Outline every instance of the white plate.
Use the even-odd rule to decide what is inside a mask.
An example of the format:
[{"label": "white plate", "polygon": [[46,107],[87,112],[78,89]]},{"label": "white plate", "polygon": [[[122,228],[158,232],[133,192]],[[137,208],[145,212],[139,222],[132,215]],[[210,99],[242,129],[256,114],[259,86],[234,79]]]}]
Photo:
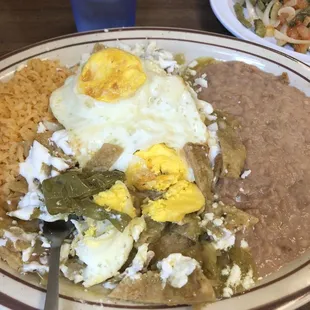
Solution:
[{"label": "white plate", "polygon": [[296,58],[301,61],[310,64],[310,51],[306,54],[297,53],[289,46],[281,47],[276,44],[276,40],[273,38],[262,38],[258,36],[252,31],[248,29],[241,24],[236,17],[233,7],[235,2],[234,0],[210,0],[211,7],[214,13],[225,28],[237,37],[249,41],[258,43],[277,50]]},{"label": "white plate", "polygon": [[[97,41],[112,46],[119,40],[132,44],[139,42],[145,42],[146,38],[157,41],[158,46],[176,53],[184,53],[188,61],[201,56],[210,56],[222,61],[236,60],[241,61],[254,65],[263,70],[278,75],[283,72],[287,72],[292,85],[305,92],[310,96],[310,67],[294,59],[265,47],[231,37],[219,36],[215,34],[183,29],[145,27],[147,28],[115,29],[107,33],[103,31],[75,34],[48,40],[23,49],[0,58],[0,82],[8,79],[20,65],[25,64],[28,59],[36,57],[43,59],[59,59],[63,64],[72,65],[76,64],[80,59],[81,54],[90,52]],[[221,310],[225,309],[240,310],[266,310],[271,309],[292,310],[310,301],[310,251],[301,257],[262,281],[258,287],[252,289],[244,294],[206,306],[206,310]],[[0,301],[5,307],[17,310],[34,310],[43,308],[45,295],[44,289],[38,285],[37,278],[31,275],[22,276],[8,267],[4,262],[0,262]],[[62,279],[61,284],[60,310],[97,310],[107,307],[111,309],[166,309],[166,306],[133,304],[108,300],[89,290],[85,292],[83,287],[69,283],[70,282]],[[176,307],[181,310],[187,307]]]}]

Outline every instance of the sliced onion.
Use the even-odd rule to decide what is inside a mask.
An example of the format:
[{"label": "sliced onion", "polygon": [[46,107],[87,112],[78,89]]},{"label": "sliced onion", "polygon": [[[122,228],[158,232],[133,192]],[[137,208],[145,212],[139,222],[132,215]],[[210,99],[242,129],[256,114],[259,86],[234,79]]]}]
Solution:
[{"label": "sliced onion", "polygon": [[246,4],[247,12],[248,10],[249,18],[250,22],[252,22],[256,19],[258,19],[258,17],[255,11],[254,7],[250,1],[251,0],[245,0]]},{"label": "sliced onion", "polygon": [[288,24],[283,24],[280,30],[280,32],[286,35],[287,35]]},{"label": "sliced onion", "polygon": [[310,16],[306,16],[303,22],[303,26],[304,24],[307,28],[310,23]]},{"label": "sliced onion", "polygon": [[310,40],[300,40],[291,38],[285,34],[284,34],[279,31],[275,29],[274,31],[274,35],[277,40],[282,40],[288,42],[286,43],[297,44],[310,44]]},{"label": "sliced onion", "polygon": [[256,5],[255,7],[255,11],[259,19],[263,20],[264,14],[262,10]]},{"label": "sliced onion", "polygon": [[[280,32],[284,34],[285,35],[287,35],[288,24],[284,23],[286,24],[283,24],[280,30]],[[277,40],[277,45],[279,46],[283,46],[288,43],[287,42],[286,40]]]},{"label": "sliced onion", "polygon": [[279,20],[274,20],[276,21],[272,24],[274,28],[278,27],[280,25],[281,21]]},{"label": "sliced onion", "polygon": [[283,40],[277,40],[277,45],[282,47],[287,44],[287,41]]},{"label": "sliced onion", "polygon": [[267,6],[264,12],[263,21],[264,25],[266,26],[270,25],[270,17],[269,19],[270,12],[276,0],[272,0]]},{"label": "sliced onion", "polygon": [[282,16],[280,15],[285,14],[288,16],[286,19],[288,22],[292,20],[296,15],[296,10],[292,7],[285,7],[281,8],[278,12],[278,16]]},{"label": "sliced onion", "polygon": [[298,1],[296,0],[290,0],[284,4],[284,7],[292,7],[297,5]]}]

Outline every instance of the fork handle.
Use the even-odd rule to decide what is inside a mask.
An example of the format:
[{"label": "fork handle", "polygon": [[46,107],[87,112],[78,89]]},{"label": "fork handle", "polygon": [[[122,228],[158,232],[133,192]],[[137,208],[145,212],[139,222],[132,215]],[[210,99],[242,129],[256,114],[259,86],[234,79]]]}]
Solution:
[{"label": "fork handle", "polygon": [[51,248],[49,260],[49,270],[48,277],[47,290],[45,302],[44,310],[58,310],[59,288],[59,270],[60,250],[60,246],[54,246],[54,248],[52,244]]}]

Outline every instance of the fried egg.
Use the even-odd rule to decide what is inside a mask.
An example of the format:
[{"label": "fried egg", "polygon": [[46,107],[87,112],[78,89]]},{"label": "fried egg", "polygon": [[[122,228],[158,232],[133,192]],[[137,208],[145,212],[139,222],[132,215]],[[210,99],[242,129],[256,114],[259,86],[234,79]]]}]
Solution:
[{"label": "fried egg", "polygon": [[191,178],[190,171],[186,163],[174,149],[170,148],[163,144],[156,144],[148,149],[138,151],[134,154],[136,158],[130,163],[126,173],[127,183],[131,186],[133,186],[139,190],[154,190],[161,191],[165,190],[180,180],[184,180]]},{"label": "fried egg", "polygon": [[97,205],[105,207],[109,210],[113,210],[127,214],[132,218],[136,217],[136,211],[133,204],[130,194],[125,184],[120,181],[116,181],[115,185],[112,186],[109,190],[105,191],[99,193],[93,197],[94,201]]},{"label": "fried egg", "polygon": [[139,87],[146,81],[146,75],[143,70],[141,62],[139,58],[131,54],[116,48],[107,48],[93,54],[83,68],[78,81],[78,87],[79,91],[95,99],[106,102],[113,102],[123,98],[127,98],[134,94]]},{"label": "fried egg", "polygon": [[133,247],[133,243],[139,238],[139,234],[145,229],[145,222],[142,216],[132,220],[123,232],[118,231],[114,226],[107,221],[95,222],[85,231],[81,231],[77,237],[78,238],[77,242],[72,242],[72,247],[81,262],[87,264],[82,274],[84,287],[89,287],[102,282],[118,274],[119,269],[125,264]]},{"label": "fried egg", "polygon": [[[115,144],[123,148],[123,153],[111,169],[126,170],[136,151],[145,150],[156,144],[164,143],[169,147],[180,151],[187,142],[204,143],[208,139],[209,135],[198,110],[201,103],[180,76],[168,74],[152,61],[138,58],[130,53],[113,48],[92,55],[85,64],[81,66],[77,74],[68,78],[62,87],[53,92],[50,98],[50,106],[54,115],[58,120],[68,131],[70,145],[82,168],[100,148],[105,143]],[[115,75],[111,72],[116,69]],[[110,77],[114,82],[110,83]]]},{"label": "fried egg", "polygon": [[189,181],[182,180],[171,186],[168,190],[163,196],[163,198],[154,201],[150,199],[146,204],[142,206],[142,210],[143,214],[150,216],[154,221],[161,222],[178,222],[182,221],[185,215],[195,212],[201,209],[205,204],[205,199],[203,195],[197,186],[193,183],[187,182]]}]

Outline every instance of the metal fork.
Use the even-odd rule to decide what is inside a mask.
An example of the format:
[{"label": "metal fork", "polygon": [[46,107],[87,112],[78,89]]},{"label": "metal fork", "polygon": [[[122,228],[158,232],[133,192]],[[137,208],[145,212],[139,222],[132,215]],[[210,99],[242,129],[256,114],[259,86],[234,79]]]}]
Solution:
[{"label": "metal fork", "polygon": [[49,268],[47,288],[46,298],[45,303],[44,310],[58,310],[59,296],[59,268],[60,252],[61,246],[65,238],[70,235],[73,231],[75,227],[71,221],[60,220],[53,222],[44,222],[43,231],[44,236],[51,242],[50,254],[49,259]]}]

